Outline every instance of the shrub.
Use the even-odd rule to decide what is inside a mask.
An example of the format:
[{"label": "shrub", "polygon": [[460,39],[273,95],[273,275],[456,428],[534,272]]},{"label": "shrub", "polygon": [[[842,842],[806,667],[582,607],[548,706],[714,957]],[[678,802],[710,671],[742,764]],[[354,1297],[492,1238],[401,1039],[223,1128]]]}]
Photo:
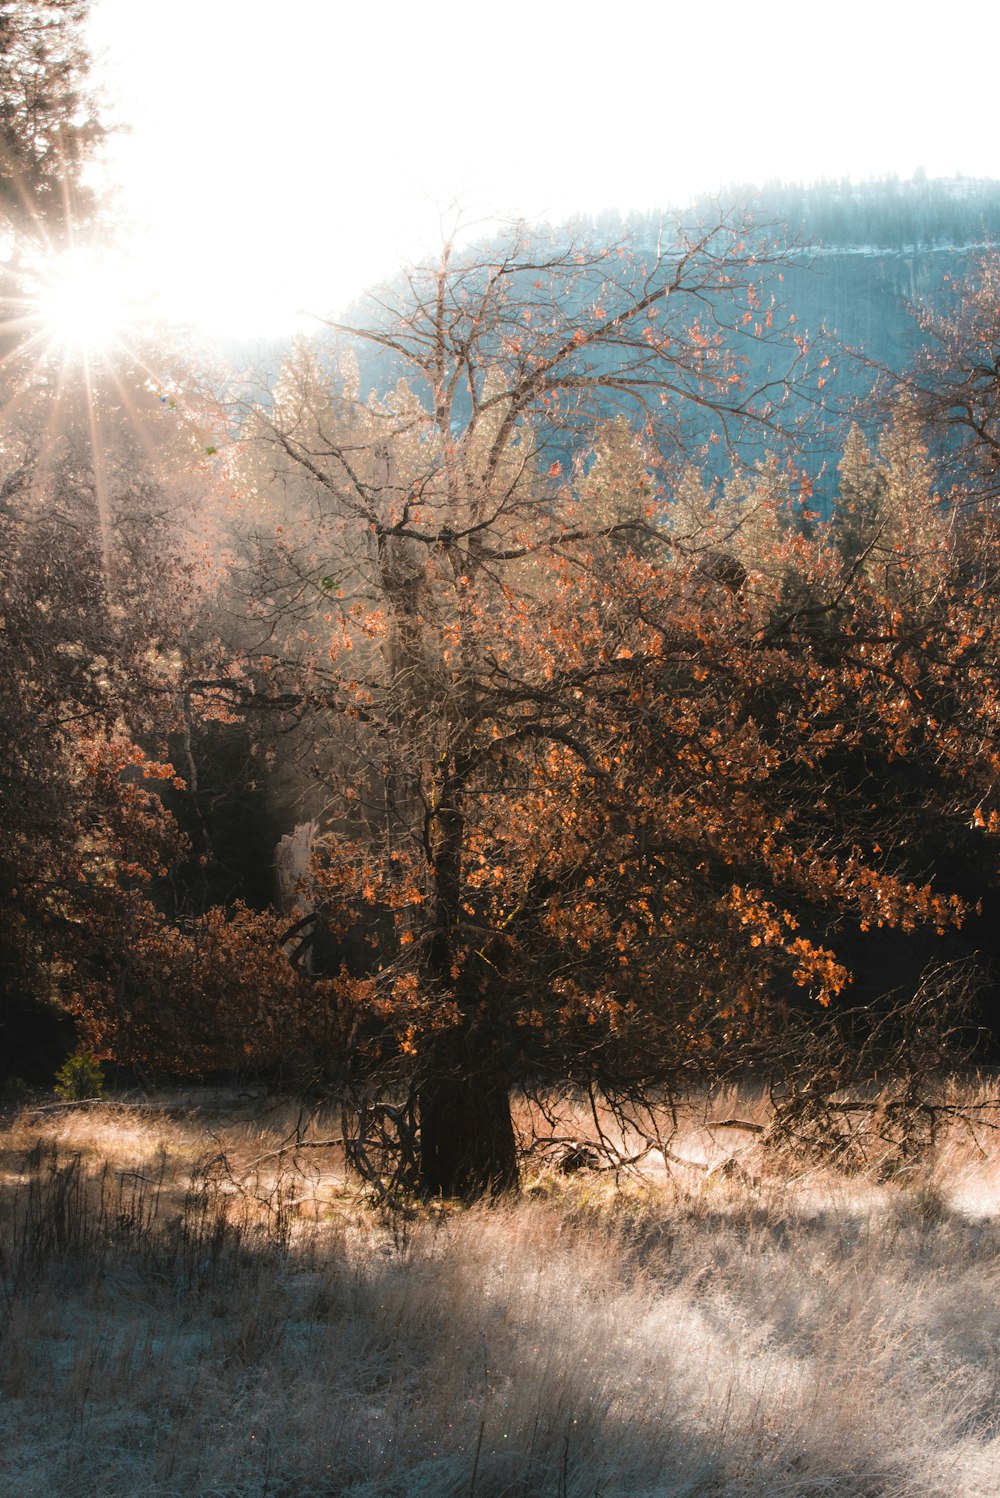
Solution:
[{"label": "shrub", "polygon": [[100,1065],[90,1051],[79,1051],[68,1057],[56,1075],[54,1089],[57,1096],[66,1101],[75,1101],[100,1098],[104,1093],[104,1080]]}]

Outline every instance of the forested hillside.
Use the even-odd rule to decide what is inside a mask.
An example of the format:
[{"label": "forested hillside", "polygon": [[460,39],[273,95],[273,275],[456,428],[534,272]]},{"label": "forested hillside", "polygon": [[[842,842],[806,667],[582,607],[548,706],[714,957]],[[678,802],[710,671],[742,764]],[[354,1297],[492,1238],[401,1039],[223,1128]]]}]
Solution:
[{"label": "forested hillside", "polygon": [[[800,459],[812,482],[816,509],[829,520],[836,495],[835,469],[846,431],[855,421],[873,438],[888,413],[897,376],[911,368],[926,339],[919,320],[921,307],[947,305],[955,286],[995,242],[1000,231],[1000,181],[963,179],[932,181],[919,178],[852,184],[734,186],[724,195],[658,214],[608,213],[535,229],[536,240],[556,253],[573,253],[576,246],[624,246],[653,260],[679,222],[694,234],[717,221],[723,208],[738,215],[762,256],[755,287],[759,315],[728,331],[728,339],[748,384],[762,389],[771,381],[782,408],[784,441],[802,428]],[[404,371],[392,349],[358,344],[363,389],[383,390]],[[744,434],[729,431],[743,461],[752,462],[769,451],[767,435],[751,425]],[[793,317],[796,341],[761,338],[758,324],[778,308]],[[571,291],[580,312],[600,293],[600,283],[583,268]],[[700,463],[710,475],[724,478],[730,458],[722,452],[704,451]],[[695,412],[687,412],[684,441],[695,447],[708,436]],[[475,255],[481,261],[502,257],[505,245],[500,241],[477,245]],[[342,314],[347,325],[364,315],[360,305]],[[406,294],[402,275],[384,296]]]}]

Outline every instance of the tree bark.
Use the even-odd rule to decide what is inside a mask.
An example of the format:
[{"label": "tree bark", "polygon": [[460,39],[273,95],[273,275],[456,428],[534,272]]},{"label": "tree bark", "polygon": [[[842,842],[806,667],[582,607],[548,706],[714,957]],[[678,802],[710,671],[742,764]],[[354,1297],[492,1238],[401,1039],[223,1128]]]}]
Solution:
[{"label": "tree bark", "polygon": [[432,1044],[417,1091],[420,1139],[420,1185],[425,1196],[457,1197],[468,1201],[516,1190],[519,1183],[516,1146],[510,1107],[508,1082],[495,1026],[482,1015],[484,992],[474,981],[469,954],[461,952],[462,896],[462,866],[465,829],[463,802],[468,766],[452,762],[442,770],[432,811],[425,829],[425,843],[436,889],[427,967],[435,982],[455,995],[462,1019],[455,1029]]},{"label": "tree bark", "polygon": [[425,1196],[457,1197],[469,1201],[488,1196],[496,1197],[518,1188],[519,1174],[508,1087],[505,1080],[483,1067],[443,1070],[429,1077],[418,1093],[420,1132],[420,1175]]}]

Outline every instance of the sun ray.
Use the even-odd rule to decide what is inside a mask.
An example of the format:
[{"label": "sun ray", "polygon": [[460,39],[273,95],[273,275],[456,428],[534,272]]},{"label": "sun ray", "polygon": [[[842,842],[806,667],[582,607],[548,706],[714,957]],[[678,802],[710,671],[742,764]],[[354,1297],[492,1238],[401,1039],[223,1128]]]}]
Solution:
[{"label": "sun ray", "polygon": [[93,380],[88,355],[84,353],[84,379],[91,446],[91,455],[98,520],[102,567],[105,587],[109,600],[112,596],[112,533],[113,519],[105,460],[105,449],[101,431],[100,412],[94,394]]}]

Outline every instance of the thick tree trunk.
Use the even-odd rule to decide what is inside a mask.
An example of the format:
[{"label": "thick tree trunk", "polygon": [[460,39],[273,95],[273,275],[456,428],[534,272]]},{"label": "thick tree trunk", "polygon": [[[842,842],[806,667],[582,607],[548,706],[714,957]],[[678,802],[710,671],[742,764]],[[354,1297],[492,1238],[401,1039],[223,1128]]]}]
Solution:
[{"label": "thick tree trunk", "polygon": [[516,1190],[519,1177],[508,1090],[504,1081],[483,1070],[460,1071],[455,1069],[430,1078],[419,1088],[418,1099],[420,1130],[420,1169],[422,1189],[427,1196],[458,1197],[468,1201]]},{"label": "thick tree trunk", "polygon": [[[431,1048],[417,1092],[420,1144],[420,1175],[423,1194],[475,1200],[486,1195],[497,1196],[517,1188],[519,1178],[508,1086],[495,1031],[482,1013],[484,990],[474,979],[469,953],[461,953],[462,901],[461,873],[465,823],[462,807],[467,768],[453,763],[442,775],[425,839],[430,855],[435,887],[435,901],[428,957],[429,972],[444,992],[453,992],[463,1019],[460,1025]],[[455,968],[458,960],[464,969],[461,978]]]}]

